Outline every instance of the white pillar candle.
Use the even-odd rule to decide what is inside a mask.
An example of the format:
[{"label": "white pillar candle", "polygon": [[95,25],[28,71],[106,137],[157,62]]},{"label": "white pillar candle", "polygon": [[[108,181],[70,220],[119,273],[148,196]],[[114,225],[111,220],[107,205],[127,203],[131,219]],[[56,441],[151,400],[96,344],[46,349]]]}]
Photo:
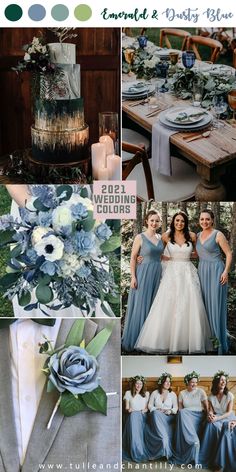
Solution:
[{"label": "white pillar candle", "polygon": [[98,169],[102,167],[105,167],[106,161],[106,149],[105,144],[101,143],[95,143],[91,145],[92,165],[92,171],[93,177],[94,179],[98,179]]},{"label": "white pillar candle", "polygon": [[106,148],[106,155],[114,154],[114,143],[112,138],[108,135],[104,135],[99,138],[99,142],[105,144]]},{"label": "white pillar candle", "polygon": [[108,155],[107,158],[107,166],[109,174],[109,180],[121,180],[121,160],[120,156],[116,155],[112,154],[114,155]]},{"label": "white pillar candle", "polygon": [[98,180],[103,180],[105,181],[109,180],[109,172],[107,167],[102,166],[98,168]]}]

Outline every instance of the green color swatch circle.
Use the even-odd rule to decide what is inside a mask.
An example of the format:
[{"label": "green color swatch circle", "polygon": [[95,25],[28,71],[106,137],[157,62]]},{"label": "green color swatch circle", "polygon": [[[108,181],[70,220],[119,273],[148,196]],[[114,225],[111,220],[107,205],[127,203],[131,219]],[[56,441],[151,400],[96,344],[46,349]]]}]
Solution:
[{"label": "green color swatch circle", "polygon": [[5,10],[5,17],[10,21],[17,21],[21,18],[23,14],[23,10],[22,9],[19,5],[15,4],[11,4],[7,6]]},{"label": "green color swatch circle", "polygon": [[60,4],[58,4],[54,6],[51,11],[51,14],[54,20],[59,21],[63,21],[67,19],[69,15],[69,10],[66,5]]},{"label": "green color swatch circle", "polygon": [[92,15],[92,10],[90,6],[85,4],[81,4],[77,6],[74,11],[75,18],[80,21],[86,21],[90,19]]}]

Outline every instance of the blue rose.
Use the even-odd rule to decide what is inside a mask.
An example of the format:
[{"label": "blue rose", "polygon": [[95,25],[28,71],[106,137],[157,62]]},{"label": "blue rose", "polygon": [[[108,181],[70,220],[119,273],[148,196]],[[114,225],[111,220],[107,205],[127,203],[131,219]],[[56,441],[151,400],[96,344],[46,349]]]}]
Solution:
[{"label": "blue rose", "polygon": [[50,276],[54,276],[57,271],[57,266],[54,262],[46,261],[41,265],[40,269],[42,272]]},{"label": "blue rose", "polygon": [[77,203],[79,204],[75,204],[71,205],[71,211],[74,218],[79,219],[86,218],[88,214],[88,210],[87,209],[82,203]]},{"label": "blue rose", "polygon": [[88,353],[85,349],[75,346],[71,346],[52,355],[49,360],[48,366],[50,373],[49,378],[59,392],[68,391],[75,395],[90,392],[97,388],[99,384],[98,371],[98,364],[96,358]]},{"label": "blue rose", "polygon": [[112,233],[111,229],[109,227],[106,223],[101,223],[96,229],[95,233],[96,235],[99,239],[104,241],[109,239],[111,237]]},{"label": "blue rose", "polygon": [[95,238],[94,234],[90,232],[85,232],[83,229],[76,234],[76,241],[75,239],[76,248],[78,251],[79,255],[83,256],[87,256],[88,255],[92,252],[95,247]]}]

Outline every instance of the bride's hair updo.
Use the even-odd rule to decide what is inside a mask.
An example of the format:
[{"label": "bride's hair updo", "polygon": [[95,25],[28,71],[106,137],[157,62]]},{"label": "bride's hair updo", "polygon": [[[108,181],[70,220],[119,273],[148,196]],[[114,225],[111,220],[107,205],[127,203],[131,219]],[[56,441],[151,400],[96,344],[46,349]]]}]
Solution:
[{"label": "bride's hair updo", "polygon": [[148,211],[144,218],[143,224],[146,228],[147,226],[147,222],[149,217],[155,215],[157,215],[158,216],[160,221],[161,221],[161,217],[160,213],[156,210],[152,210]]},{"label": "bride's hair updo", "polygon": [[174,244],[175,244],[175,238],[174,240],[175,233],[175,229],[174,225],[175,219],[178,215],[182,216],[184,220],[185,225],[184,223],[183,233],[185,238],[185,242],[186,242],[188,246],[190,241],[191,243],[191,237],[189,232],[188,223],[189,225],[188,217],[186,213],[180,210],[174,214],[171,221],[170,227],[170,231],[169,235],[171,243]]}]

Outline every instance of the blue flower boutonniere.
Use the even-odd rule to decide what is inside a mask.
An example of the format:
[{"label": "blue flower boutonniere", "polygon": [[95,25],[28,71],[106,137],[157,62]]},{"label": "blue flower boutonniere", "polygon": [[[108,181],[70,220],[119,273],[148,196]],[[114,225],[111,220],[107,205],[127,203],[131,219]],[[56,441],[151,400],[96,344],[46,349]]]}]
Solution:
[{"label": "blue flower boutonniere", "polygon": [[99,363],[97,358],[107,343],[112,333],[114,322],[112,321],[103,329],[85,346],[85,342],[83,336],[85,321],[83,318],[74,322],[72,327],[63,346],[53,350],[51,341],[47,340],[40,345],[40,352],[49,356],[45,363],[43,371],[47,377],[47,391],[50,392],[55,389],[60,393],[59,397],[47,426],[48,430],[49,429],[58,407],[64,416],[72,416],[82,411],[87,410],[97,411],[105,415],[107,414],[107,394],[99,384],[101,379],[99,375]]}]

